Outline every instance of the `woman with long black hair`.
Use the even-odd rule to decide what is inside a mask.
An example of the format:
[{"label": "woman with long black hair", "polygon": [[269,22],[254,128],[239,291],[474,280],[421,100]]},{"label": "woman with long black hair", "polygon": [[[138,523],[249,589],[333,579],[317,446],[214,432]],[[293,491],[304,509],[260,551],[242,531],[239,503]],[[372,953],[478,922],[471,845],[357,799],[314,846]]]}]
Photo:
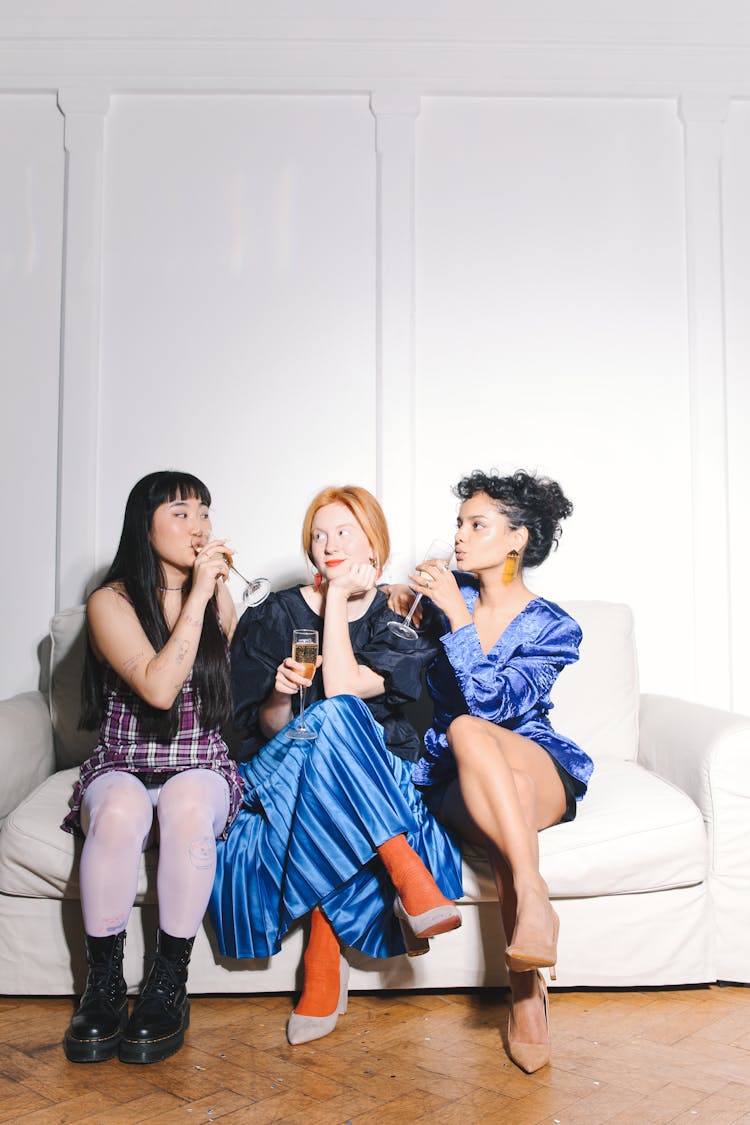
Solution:
[{"label": "woman with long black hair", "polygon": [[[84,835],[80,867],[81,899],[89,970],[86,989],[64,1038],[65,1055],[73,1062],[95,1062],[117,1055],[125,1062],[148,1063],[167,1057],[181,1046],[190,1017],[186,983],[192,945],[210,895],[216,863],[215,839],[225,834],[240,806],[243,788],[219,729],[232,716],[228,648],[236,623],[235,609],[225,583],[229,573],[226,541],[211,538],[210,495],[205,485],[190,473],[165,471],[149,474],[135,485],[127,500],[122,534],[114,562],[87,604],[88,646],[84,674],[82,727],[100,730],[98,747],[82,766],[64,828]],[[159,908],[158,946],[150,972],[129,1021],[122,966],[126,924],[135,898],[141,854],[153,836],[156,819],[159,839],[157,889]]]}]

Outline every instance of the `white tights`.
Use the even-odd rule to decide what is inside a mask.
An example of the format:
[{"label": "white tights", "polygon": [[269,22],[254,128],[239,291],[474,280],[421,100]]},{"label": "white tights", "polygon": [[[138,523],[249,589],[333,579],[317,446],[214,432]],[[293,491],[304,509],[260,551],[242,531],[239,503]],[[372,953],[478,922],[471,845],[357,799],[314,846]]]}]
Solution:
[{"label": "white tights", "polygon": [[204,915],[214,879],[216,859],[215,841],[225,827],[229,808],[229,789],[224,777],[210,769],[192,769],[173,775],[163,786],[147,787],[134,775],[121,771],[109,771],[90,783],[81,806],[81,823],[85,836],[80,865],[81,899],[85,932],[91,937],[104,937],[125,929],[136,894],[141,854],[149,842],[154,826],[154,808],[158,822],[159,846],[157,885],[160,928],[175,937],[194,937]]}]

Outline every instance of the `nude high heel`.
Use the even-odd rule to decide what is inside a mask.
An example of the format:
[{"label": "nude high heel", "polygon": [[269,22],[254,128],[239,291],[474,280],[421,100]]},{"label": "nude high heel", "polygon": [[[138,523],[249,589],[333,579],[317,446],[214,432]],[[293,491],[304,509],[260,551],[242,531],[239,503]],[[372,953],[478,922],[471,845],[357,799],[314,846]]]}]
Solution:
[{"label": "nude high heel", "polygon": [[513,1038],[514,1028],[512,992],[511,997],[508,1027],[508,1046],[511,1059],[525,1072],[529,1074],[534,1073],[550,1062],[551,1054],[549,1019],[549,1007],[547,987],[542,975],[537,969],[536,973],[538,988],[543,1001],[545,1021],[547,1032],[547,1042],[542,1044],[534,1043],[526,1043]]},{"label": "nude high heel", "polygon": [[550,976],[552,980],[556,979],[555,967],[557,958],[557,944],[559,932],[559,917],[552,907],[550,907],[552,915],[552,942],[540,932],[529,931],[521,941],[515,941],[506,949],[505,960],[507,968],[512,971],[521,972],[528,971],[542,967],[550,968]]},{"label": "nude high heel", "polygon": [[292,1045],[297,1045],[323,1038],[329,1034],[335,1029],[339,1015],[346,1013],[348,1006],[348,992],[349,964],[345,957],[341,955],[339,968],[340,976],[340,988],[338,1002],[333,1012],[326,1016],[314,1016],[302,1015],[293,1010],[289,1018],[287,1026],[287,1040]]}]

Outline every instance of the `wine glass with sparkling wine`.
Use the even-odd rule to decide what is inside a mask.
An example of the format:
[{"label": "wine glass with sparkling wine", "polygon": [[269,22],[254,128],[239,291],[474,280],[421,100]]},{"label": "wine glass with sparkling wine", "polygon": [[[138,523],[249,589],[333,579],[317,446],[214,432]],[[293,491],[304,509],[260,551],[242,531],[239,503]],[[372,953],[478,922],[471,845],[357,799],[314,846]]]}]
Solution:
[{"label": "wine glass with sparkling wine", "polygon": [[250,607],[260,605],[268,596],[271,589],[270,581],[266,578],[260,577],[252,579],[248,579],[238,571],[233,561],[233,555],[225,549],[224,556],[229,567],[245,584],[242,596],[243,603]]},{"label": "wine glass with sparkling wine", "polygon": [[[294,629],[292,639],[292,660],[304,665],[304,676],[309,679],[313,678],[315,672],[319,650],[319,638],[317,630],[301,629]],[[285,731],[287,738],[294,739],[312,740],[316,738],[316,733],[306,726],[304,713],[306,687],[300,684],[300,711],[296,721]]]},{"label": "wine glass with sparkling wine", "polygon": [[[422,594],[418,593],[403,622],[389,621],[388,628],[395,634],[406,639],[416,639],[418,634],[415,628],[410,624],[415,611],[421,600]],[[423,563],[434,561],[442,561],[447,569],[455,551],[452,545],[442,540],[434,540],[429,546],[423,558]]]}]

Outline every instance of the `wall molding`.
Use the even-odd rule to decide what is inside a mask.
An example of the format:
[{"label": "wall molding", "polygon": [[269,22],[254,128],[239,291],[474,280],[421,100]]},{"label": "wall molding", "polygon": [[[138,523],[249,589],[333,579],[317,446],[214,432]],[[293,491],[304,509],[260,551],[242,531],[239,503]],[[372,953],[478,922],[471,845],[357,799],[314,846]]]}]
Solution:
[{"label": "wall molding", "polygon": [[729,479],[726,398],[725,323],[721,164],[724,123],[731,107],[728,97],[690,93],[679,98],[679,115],[684,127],[688,330],[692,517],[693,601],[695,671],[694,698],[730,708],[732,703],[732,673],[730,581]]},{"label": "wall molding", "polygon": [[57,94],[58,105],[65,118],[64,141],[66,153],[62,288],[60,378],[60,410],[58,440],[58,480],[55,609],[81,603],[96,565],[96,527],[98,464],[99,343],[100,327],[102,231],[102,194],[104,123],[110,100],[106,89],[61,88]]},{"label": "wall molding", "polygon": [[400,543],[414,559],[416,475],[415,452],[416,429],[415,420],[415,280],[416,258],[415,235],[415,123],[420,110],[420,99],[407,90],[373,90],[369,103],[376,122],[377,209],[376,232],[376,406],[377,493],[389,517],[393,542]]}]

